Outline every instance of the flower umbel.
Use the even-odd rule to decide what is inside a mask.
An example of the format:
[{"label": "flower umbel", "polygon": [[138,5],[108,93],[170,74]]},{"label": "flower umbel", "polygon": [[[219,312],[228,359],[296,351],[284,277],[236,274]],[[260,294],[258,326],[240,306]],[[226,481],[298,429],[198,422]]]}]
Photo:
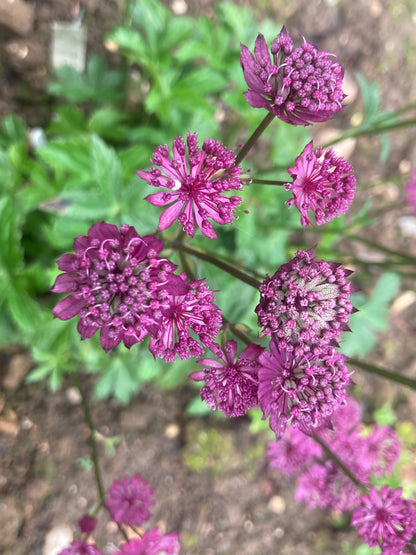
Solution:
[{"label": "flower umbel", "polygon": [[339,156],[331,149],[325,150],[319,147],[314,153],[312,140],[297,158],[295,166],[287,170],[293,179],[293,183],[286,183],[285,188],[292,191],[294,197],[286,202],[290,208],[294,203],[301,215],[301,222],[304,227],[311,223],[309,216],[309,210],[314,213],[316,224],[321,225],[346,212],[353,200],[356,187],[356,180],[353,174],[353,168],[343,157]]},{"label": "flower umbel", "polygon": [[78,236],[74,242],[74,254],[64,254],[57,262],[59,269],[65,272],[57,277],[52,291],[60,293],[65,292],[71,294],[59,302],[53,310],[53,315],[65,321],[79,314],[78,330],[82,339],[90,338],[101,328],[100,340],[103,348],[108,352],[122,341],[128,347],[142,340],[148,334],[148,325],[154,324],[159,306],[164,303],[166,297],[173,293],[182,294],[187,291],[187,286],[174,272],[176,266],[168,260],[157,257],[164,244],[153,235],[141,237],[132,226],[122,225],[120,230],[114,225],[102,222],[93,225],[88,232],[88,236]]},{"label": "flower umbel", "polygon": [[345,363],[346,357],[336,351],[334,347],[326,346],[319,355],[308,352],[297,354],[292,351],[279,348],[276,341],[272,339],[270,343],[270,351],[266,351],[260,355],[259,384],[258,395],[260,407],[264,413],[263,420],[270,416],[270,427],[275,433],[277,438],[281,437],[289,423],[304,430],[309,432],[326,421],[336,408],[345,402],[346,394],[345,386],[350,384],[349,372]]},{"label": "flower umbel", "polygon": [[272,62],[267,44],[263,35],[259,34],[255,42],[254,56],[245,45],[241,44],[241,64],[246,82],[249,88],[244,94],[248,103],[255,108],[265,108],[282,120],[293,125],[308,125],[312,123],[326,121],[342,109],[341,103],[345,95],[342,90],[343,70],[331,54],[319,50],[304,39],[303,44],[295,49],[288,30],[284,27],[273,42],[270,49],[272,57]]},{"label": "flower umbel", "polygon": [[[221,310],[214,303],[214,296],[203,280],[195,280],[187,283],[187,290],[185,294],[171,295],[165,300],[158,316],[158,324],[150,328],[151,337],[149,348],[155,358],[163,358],[167,361],[175,361],[177,354],[182,359],[201,356],[204,351],[203,346],[209,346],[213,343],[213,339],[218,335],[222,320]],[[185,282],[186,278],[185,274],[181,274],[180,278]],[[192,337],[191,332],[198,337],[199,341]]]},{"label": "flower umbel", "polygon": [[66,548],[60,551],[58,555],[103,555],[101,551],[97,547],[95,544],[89,543],[79,540],[75,540]]},{"label": "flower umbel", "polygon": [[410,500],[402,499],[402,489],[393,489],[383,485],[379,491],[374,486],[367,495],[361,496],[360,503],[353,512],[351,524],[357,527],[360,536],[370,547],[379,546],[383,549],[383,553],[398,554],[401,550],[412,537],[416,529],[416,507]]},{"label": "flower umbel", "polygon": [[133,477],[125,477],[120,481],[114,481],[108,492],[108,496],[106,502],[108,508],[115,521],[120,524],[133,525],[140,525],[151,517],[149,508],[154,504],[153,497],[154,492],[140,476],[137,475]]},{"label": "flower umbel", "polygon": [[123,544],[120,552],[118,552],[114,555],[178,555],[180,550],[180,545],[177,533],[166,534],[162,535],[158,529],[153,529],[144,533],[140,539],[133,539],[128,542]]},{"label": "flower umbel", "polygon": [[205,139],[201,150],[198,145],[197,134],[187,133],[186,144],[182,137],[176,137],[173,141],[172,160],[167,145],[156,147],[151,162],[160,168],[152,167],[150,171],[137,170],[137,174],[152,186],[161,187],[167,191],[150,194],[146,197],[147,201],[156,206],[172,205],[161,213],[158,229],[163,230],[171,226],[176,219],[183,225],[183,229],[189,236],[194,236],[195,220],[204,235],[215,240],[217,236],[209,220],[210,219],[219,224],[230,224],[234,218],[234,212],[242,201],[241,197],[227,197],[222,194],[231,189],[238,190],[243,188],[244,182],[240,180],[241,167],[235,165],[236,156],[222,144],[212,139]]},{"label": "flower umbel", "polygon": [[352,272],[341,267],[338,263],[315,260],[313,248],[306,251],[299,250],[292,260],[282,265],[272,277],[267,276],[260,288],[260,301],[255,310],[258,316],[258,325],[264,328],[262,335],[275,337],[280,348],[319,352],[326,344],[337,345],[337,340],[343,331],[349,330],[348,319],[353,310],[349,295],[356,290],[347,279]]},{"label": "flower umbel", "polygon": [[263,348],[255,344],[251,344],[244,349],[236,361],[237,341],[231,340],[226,343],[224,350],[217,344],[213,344],[210,349],[219,360],[207,358],[197,361],[204,368],[200,371],[193,372],[189,377],[196,381],[205,381],[205,385],[201,389],[201,396],[212,410],[222,410],[227,417],[243,416],[248,409],[257,405],[258,376],[257,376],[259,365],[258,358]]}]

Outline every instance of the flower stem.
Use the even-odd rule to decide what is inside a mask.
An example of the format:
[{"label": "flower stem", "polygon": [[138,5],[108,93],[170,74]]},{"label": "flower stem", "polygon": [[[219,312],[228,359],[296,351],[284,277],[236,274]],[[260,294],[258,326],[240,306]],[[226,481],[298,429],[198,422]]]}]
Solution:
[{"label": "flower stem", "polygon": [[[92,418],[91,413],[86,394],[82,387],[78,374],[74,373],[72,379],[81,396],[81,403],[83,408],[85,421],[89,429],[89,440],[91,452],[91,459],[93,466],[95,480],[100,503],[102,507],[108,510],[105,500],[105,493],[98,457],[98,448],[95,435],[96,433],[94,424]],[[126,541],[128,541],[128,536],[122,527],[118,524],[117,523],[119,530]]]},{"label": "flower stem", "polygon": [[365,362],[358,359],[353,358],[349,358],[347,362],[352,365],[357,366],[366,371],[377,375],[406,386],[412,389],[416,390],[416,380],[403,375],[392,372],[389,370],[370,363]]},{"label": "flower stem", "polygon": [[279,186],[283,186],[288,182],[282,181],[273,180],[261,179],[251,178],[251,183],[254,184],[273,185]]},{"label": "flower stem", "polygon": [[361,491],[365,490],[365,485],[361,483],[351,471],[328,446],[317,434],[313,434],[313,439],[321,446],[328,458],[332,460],[337,466],[339,466],[344,473],[357,487]]},{"label": "flower stem", "polygon": [[213,254],[198,248],[188,246],[183,244],[178,246],[179,253],[180,255],[181,251],[193,255],[198,258],[206,261],[213,265],[214,265],[244,282],[248,284],[257,289],[261,286],[261,282],[256,279],[245,272],[219,259]]},{"label": "flower stem", "polygon": [[399,257],[411,264],[416,264],[416,258],[409,256],[404,253],[393,250],[358,235],[351,234],[347,234],[345,237],[354,241],[360,242],[377,250],[384,253],[395,257]]},{"label": "flower stem", "polygon": [[271,122],[276,116],[270,112],[269,112],[256,129],[247,141],[243,146],[239,152],[236,158],[235,165],[238,165],[246,156],[256,141]]}]

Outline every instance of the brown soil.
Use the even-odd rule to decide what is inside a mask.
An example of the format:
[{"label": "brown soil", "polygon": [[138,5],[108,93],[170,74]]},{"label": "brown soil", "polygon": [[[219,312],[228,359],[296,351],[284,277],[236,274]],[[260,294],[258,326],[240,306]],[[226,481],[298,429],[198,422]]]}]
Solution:
[{"label": "brown soil", "polygon": [[[93,418],[98,427],[101,462],[106,487],[122,476],[140,473],[157,492],[151,524],[181,534],[182,554],[300,555],[341,553],[343,542],[359,545],[354,531],[335,525],[334,515],[300,506],[293,501],[294,485],[268,469],[264,453],[268,436],[251,434],[247,418],[225,421],[214,418],[194,419],[183,412],[196,390],[185,387],[174,391],[161,391],[147,385],[126,409],[111,401],[94,405]],[[1,353],[0,367],[4,391],[0,406],[0,552],[11,555],[41,554],[48,531],[60,523],[72,526],[97,499],[92,470],[88,466],[88,434],[79,399],[70,382],[53,394],[40,384],[31,386],[23,381],[32,363],[25,352],[12,348]],[[384,108],[395,109],[410,102],[416,86],[416,41],[411,3],[371,0],[329,2],[300,0],[268,2],[257,0],[255,11],[285,23],[293,34],[302,34],[328,51],[336,53],[351,75],[358,71],[380,84]],[[44,125],[50,114],[45,88],[50,76],[48,66],[49,23],[53,20],[71,20],[74,3],[64,0],[26,1],[34,10],[33,26],[22,36],[9,28],[0,34],[1,117],[13,110],[31,125]],[[379,162],[380,143],[377,139],[359,139],[351,159],[360,182],[383,181],[372,193],[377,206],[404,200],[403,184],[388,180],[399,173],[405,175],[416,162],[415,131],[391,134],[392,150],[386,165]],[[405,279],[400,296],[392,309],[389,332],[382,334],[371,361],[415,376],[416,360],[413,338],[416,332],[416,307],[413,282]],[[355,379],[369,409],[392,400],[400,417],[415,422],[416,396],[357,370]],[[103,34],[120,17],[116,1],[84,0],[85,18],[89,28],[89,52],[103,51]],[[409,207],[389,212],[368,233],[387,247],[416,255],[413,238],[404,233],[399,220],[404,215],[414,219]],[[95,537],[108,555],[120,538],[101,513]],[[344,127],[360,117],[362,106],[359,98],[327,127]],[[189,13],[210,13],[213,1],[188,0]],[[371,255],[368,249],[346,242],[343,251],[363,259]],[[358,191],[355,210],[366,200],[369,191]],[[365,267],[359,269],[375,280],[379,272]],[[120,439],[111,453],[106,437]],[[27,46],[31,60],[17,59]],[[84,386],[91,392],[91,379]],[[9,48],[14,40],[20,48]]]}]

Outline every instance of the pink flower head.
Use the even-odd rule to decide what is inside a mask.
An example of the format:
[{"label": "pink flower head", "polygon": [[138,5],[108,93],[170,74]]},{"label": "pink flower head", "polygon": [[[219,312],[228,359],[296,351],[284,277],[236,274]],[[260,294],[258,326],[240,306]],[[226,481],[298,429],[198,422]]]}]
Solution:
[{"label": "pink flower head", "polygon": [[133,539],[128,542],[123,544],[121,551],[114,555],[178,555],[180,550],[179,538],[177,533],[174,533],[162,535],[158,529],[152,529],[151,531],[145,532],[140,539]]},{"label": "pink flower head", "polygon": [[140,525],[151,517],[149,508],[154,504],[153,498],[154,490],[149,487],[147,483],[138,475],[131,477],[125,477],[120,481],[114,481],[109,490],[106,502],[108,508],[113,518],[118,524],[135,525]]},{"label": "pink flower head", "polygon": [[402,489],[393,489],[383,485],[379,491],[373,486],[369,493],[361,496],[360,503],[353,512],[351,524],[357,527],[358,534],[371,547],[380,546],[384,554],[397,555],[411,539],[416,530],[416,512],[415,505],[409,500],[402,499]]},{"label": "pink flower head", "polygon": [[319,147],[314,153],[312,140],[297,158],[295,166],[287,170],[293,179],[293,183],[286,183],[285,188],[292,191],[294,197],[285,203],[290,207],[295,204],[301,215],[301,224],[305,227],[310,224],[309,211],[314,213],[316,224],[321,225],[346,212],[353,200],[356,187],[356,181],[351,164],[342,157],[337,155],[333,149],[325,150]]},{"label": "pink flower head", "polygon": [[80,315],[78,330],[83,340],[92,336],[101,328],[100,340],[103,348],[108,352],[122,341],[129,348],[148,334],[148,323],[153,323],[158,308],[170,294],[182,294],[187,290],[187,286],[179,276],[172,274],[177,267],[169,261],[157,257],[164,244],[153,235],[141,237],[132,226],[122,225],[120,230],[114,225],[102,222],[93,225],[88,232],[88,236],[78,236],[74,242],[74,254],[64,254],[57,262],[59,269],[65,272],[57,277],[52,291],[59,293],[71,293],[56,305],[53,311],[54,316],[64,320]]},{"label": "pink flower head", "polygon": [[405,189],[406,191],[406,202],[407,202],[412,206],[412,210],[415,214],[416,212],[416,169],[412,169],[410,179],[407,181]]},{"label": "pink flower head", "polygon": [[167,144],[155,148],[151,162],[160,168],[152,167],[150,171],[137,171],[138,175],[152,186],[161,187],[167,191],[151,194],[146,197],[147,201],[156,206],[172,205],[161,214],[158,229],[163,230],[171,226],[176,219],[183,225],[183,229],[189,236],[194,236],[195,221],[205,236],[216,240],[216,234],[208,218],[219,224],[230,224],[234,218],[234,212],[242,201],[241,197],[227,197],[222,194],[231,189],[242,190],[244,182],[239,179],[243,168],[235,165],[236,156],[222,144],[212,139],[206,139],[201,150],[198,145],[197,133],[187,133],[186,141],[181,137],[174,138],[171,159]]},{"label": "pink flower head", "polygon": [[307,435],[297,428],[289,427],[281,438],[276,441],[269,442],[267,450],[267,455],[270,467],[279,470],[282,475],[290,475],[298,472],[306,467],[316,458],[320,458],[322,453],[321,447],[314,439]]},{"label": "pink flower head", "polygon": [[[209,346],[213,343],[213,339],[218,335],[222,320],[221,310],[214,303],[214,296],[203,280],[195,280],[188,283],[188,291],[184,294],[173,294],[166,298],[158,316],[158,324],[150,329],[151,337],[149,348],[155,358],[163,358],[167,361],[173,361],[178,354],[182,360],[192,357],[200,357],[204,351],[204,346]],[[185,281],[186,277],[183,273],[180,277]],[[199,341],[194,338],[195,334]]]},{"label": "pink flower head", "polygon": [[295,496],[296,501],[305,503],[308,507],[313,508],[319,507],[324,508],[331,508],[337,511],[348,511],[355,507],[359,499],[360,492],[357,486],[344,473],[336,463],[330,460],[323,462],[316,463],[311,466],[299,476],[296,489]]},{"label": "pink flower head", "polygon": [[255,108],[265,108],[282,120],[293,125],[308,125],[312,123],[326,121],[342,109],[341,103],[345,95],[342,90],[343,70],[333,55],[319,50],[304,39],[302,46],[295,48],[287,28],[283,27],[280,33],[271,45],[270,53],[263,34],[259,34],[255,42],[254,56],[245,45],[241,44],[241,64],[246,82],[249,88],[244,94],[248,103]]},{"label": "pink flower head", "polygon": [[212,410],[222,410],[227,417],[243,416],[249,409],[257,405],[258,378],[257,374],[259,366],[258,358],[263,348],[255,344],[251,344],[244,349],[236,361],[237,342],[229,339],[226,343],[224,350],[217,344],[210,345],[210,349],[219,360],[207,358],[197,361],[205,369],[194,372],[188,377],[196,381],[205,381],[205,385],[201,389],[201,396],[207,403]]},{"label": "pink flower head", "polygon": [[356,290],[347,279],[353,271],[344,269],[338,263],[315,260],[313,248],[306,251],[299,250],[292,260],[282,265],[272,277],[267,276],[260,288],[260,301],[255,310],[258,316],[258,323],[263,329],[262,335],[275,337],[280,349],[294,349],[300,352],[312,350],[318,352],[329,344],[337,346],[337,340],[343,331],[349,331],[348,320],[354,309],[348,296]]},{"label": "pink flower head", "polygon": [[79,540],[75,540],[66,548],[60,551],[58,555],[103,555],[101,551],[97,547],[95,544],[89,543]]},{"label": "pink flower head", "polygon": [[309,352],[297,354],[285,349],[279,349],[277,342],[272,339],[270,343],[270,350],[263,353],[259,356],[260,368],[258,372],[259,380],[258,398],[265,420],[270,414],[270,427],[275,433],[277,438],[281,437],[286,428],[287,424],[291,424],[308,432],[326,422],[336,408],[345,402],[346,394],[345,386],[350,385],[349,373],[345,363],[346,357],[338,352],[331,346],[325,346],[319,355]]}]

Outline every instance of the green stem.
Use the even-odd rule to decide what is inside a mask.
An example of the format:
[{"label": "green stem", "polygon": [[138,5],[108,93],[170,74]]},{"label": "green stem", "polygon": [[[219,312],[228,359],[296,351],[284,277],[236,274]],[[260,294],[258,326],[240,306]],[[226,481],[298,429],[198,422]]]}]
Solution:
[{"label": "green stem", "polygon": [[412,389],[416,390],[416,380],[403,375],[392,372],[389,370],[382,367],[353,358],[348,358],[347,362],[351,365],[359,367],[365,371],[375,374],[379,376],[401,384],[406,386]]},{"label": "green stem", "polygon": [[267,127],[275,117],[275,115],[269,112],[256,129],[247,141],[243,146],[239,152],[236,158],[235,165],[237,165],[244,159],[255,143],[260,136]]},{"label": "green stem", "polygon": [[[102,507],[108,510],[105,498],[105,492],[99,464],[98,448],[95,436],[95,427],[93,422],[89,405],[85,392],[82,387],[78,374],[72,374],[72,379],[81,396],[81,401],[84,413],[85,421],[89,429],[89,439],[91,454],[91,459],[93,466],[95,480],[100,503]],[[128,541],[128,536],[118,523],[117,525],[125,540]]]},{"label": "green stem", "polygon": [[245,272],[219,259],[213,254],[198,248],[188,246],[183,244],[178,246],[179,253],[184,252],[193,255],[199,259],[204,260],[230,274],[257,289],[261,286],[261,282],[256,279]]},{"label": "green stem", "polygon": [[381,122],[370,127],[362,128],[363,127],[353,128],[348,130],[338,137],[327,143],[325,147],[331,146],[347,138],[354,137],[352,138],[358,137],[376,135],[404,127],[411,126],[416,124],[416,118],[410,118],[397,122],[388,121],[385,123]]},{"label": "green stem", "polygon": [[274,185],[280,186],[284,186],[287,182],[283,181],[271,180],[264,179],[260,179],[252,178],[251,181],[252,184]]},{"label": "green stem", "polygon": [[354,241],[360,242],[377,250],[384,253],[395,257],[399,257],[411,264],[416,264],[416,258],[409,256],[404,253],[393,250],[383,246],[368,239],[366,239],[360,236],[351,234],[347,234],[345,237]]},{"label": "green stem", "polygon": [[313,434],[313,438],[322,448],[325,453],[328,457],[330,459],[338,466],[339,466],[344,473],[357,487],[361,492],[367,489],[356,477],[350,470],[339,458],[328,446],[317,434]]}]

